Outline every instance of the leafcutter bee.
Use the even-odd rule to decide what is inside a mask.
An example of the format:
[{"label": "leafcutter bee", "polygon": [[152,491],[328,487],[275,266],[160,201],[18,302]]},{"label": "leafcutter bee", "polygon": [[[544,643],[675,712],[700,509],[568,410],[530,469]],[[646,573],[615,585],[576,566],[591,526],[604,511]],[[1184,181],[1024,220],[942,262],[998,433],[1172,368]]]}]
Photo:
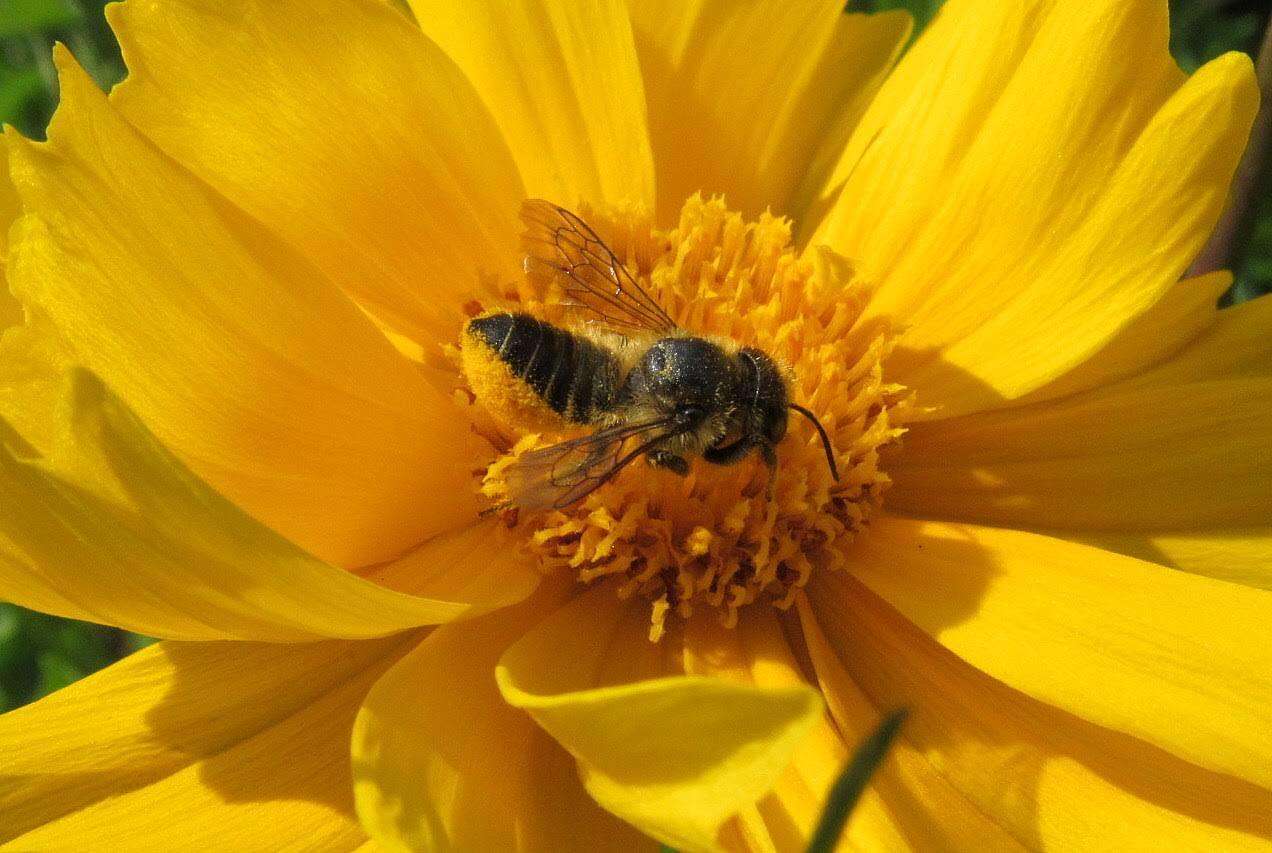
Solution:
[{"label": "leafcutter bee", "polygon": [[638,457],[683,477],[695,456],[715,465],[732,465],[756,453],[774,475],[777,463],[776,447],[785,435],[791,410],[807,417],[818,430],[834,480],[839,477],[828,434],[811,411],[791,401],[791,384],[775,360],[758,348],[695,335],[679,327],[591,227],[568,209],[534,198],[522,205],[526,273],[545,275],[560,286],[569,304],[588,312],[592,321],[568,330],[526,313],[502,311],[475,317],[466,324],[461,343],[463,370],[478,401],[502,419],[592,428],[588,434],[525,453],[503,471],[508,497],[498,508],[567,508],[606,484]]}]

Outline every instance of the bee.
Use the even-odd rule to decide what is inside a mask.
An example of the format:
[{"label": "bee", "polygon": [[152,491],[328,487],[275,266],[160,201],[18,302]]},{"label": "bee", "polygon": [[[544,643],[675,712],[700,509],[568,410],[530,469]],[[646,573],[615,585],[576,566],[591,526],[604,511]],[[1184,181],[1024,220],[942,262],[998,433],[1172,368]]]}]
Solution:
[{"label": "bee", "polygon": [[762,350],[731,341],[698,336],[680,328],[589,225],[568,209],[534,198],[522,204],[526,273],[558,283],[566,298],[565,305],[587,312],[591,321],[570,330],[525,313],[501,311],[475,317],[466,323],[461,341],[462,368],[478,401],[504,421],[550,430],[570,426],[592,429],[585,435],[528,452],[504,469],[507,501],[487,510],[565,508],[584,499],[641,456],[654,466],[684,477],[694,457],[719,466],[736,464],[755,453],[769,469],[770,490],[778,461],[776,448],[786,435],[790,411],[804,415],[818,431],[833,478],[839,480],[829,436],[812,412],[792,401],[790,382],[776,361]]}]

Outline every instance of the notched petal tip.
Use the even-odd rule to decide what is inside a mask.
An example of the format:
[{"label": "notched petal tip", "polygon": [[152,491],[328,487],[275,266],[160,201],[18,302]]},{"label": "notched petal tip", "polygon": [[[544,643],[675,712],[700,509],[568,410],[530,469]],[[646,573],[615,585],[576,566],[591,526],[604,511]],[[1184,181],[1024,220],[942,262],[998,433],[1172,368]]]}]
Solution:
[{"label": "notched petal tip", "polygon": [[98,372],[192,470],[261,520],[324,559],[349,567],[381,561],[472,518],[478,505],[472,489],[455,487],[468,482],[475,442],[467,430],[454,428],[454,405],[390,345],[368,317],[303,256],[156,147],[86,75],[65,49],[57,53],[64,95],[45,144],[10,137],[13,180],[28,215],[40,218],[15,248],[5,273],[24,301],[45,313],[83,363]]},{"label": "notched petal tip", "polygon": [[[865,115],[839,170],[852,176],[818,232],[880,283],[872,309],[908,326],[893,374],[945,417],[1004,406],[1074,369],[1175,285],[1217,219],[1255,111],[1256,99],[1248,57],[1222,56],[1186,79],[1169,55],[1166,3],[1105,0],[1083,5],[952,0],[898,65]],[[992,216],[968,216],[971,209],[995,211]]]}]

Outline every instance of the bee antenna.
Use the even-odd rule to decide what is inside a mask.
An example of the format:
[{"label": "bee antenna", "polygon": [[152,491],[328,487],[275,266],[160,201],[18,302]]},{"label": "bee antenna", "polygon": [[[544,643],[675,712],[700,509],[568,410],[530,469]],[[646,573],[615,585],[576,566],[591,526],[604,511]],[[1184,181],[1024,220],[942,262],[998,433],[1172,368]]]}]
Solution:
[{"label": "bee antenna", "polygon": [[820,436],[833,479],[839,483],[839,476],[830,439],[826,431],[812,411],[795,403],[790,403],[789,408],[798,412],[808,419],[816,428]]}]

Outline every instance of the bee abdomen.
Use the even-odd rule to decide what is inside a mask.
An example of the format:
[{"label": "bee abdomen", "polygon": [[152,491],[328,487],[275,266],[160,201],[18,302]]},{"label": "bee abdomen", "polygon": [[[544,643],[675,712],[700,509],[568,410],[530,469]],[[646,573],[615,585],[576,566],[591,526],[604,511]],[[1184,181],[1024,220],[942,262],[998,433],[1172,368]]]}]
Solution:
[{"label": "bee abdomen", "polygon": [[620,379],[620,365],[612,354],[585,338],[549,324],[527,314],[502,313],[475,318],[468,323],[469,334],[480,338],[505,363],[515,376],[523,381],[555,412],[567,420],[584,424],[591,423],[611,406]]}]

